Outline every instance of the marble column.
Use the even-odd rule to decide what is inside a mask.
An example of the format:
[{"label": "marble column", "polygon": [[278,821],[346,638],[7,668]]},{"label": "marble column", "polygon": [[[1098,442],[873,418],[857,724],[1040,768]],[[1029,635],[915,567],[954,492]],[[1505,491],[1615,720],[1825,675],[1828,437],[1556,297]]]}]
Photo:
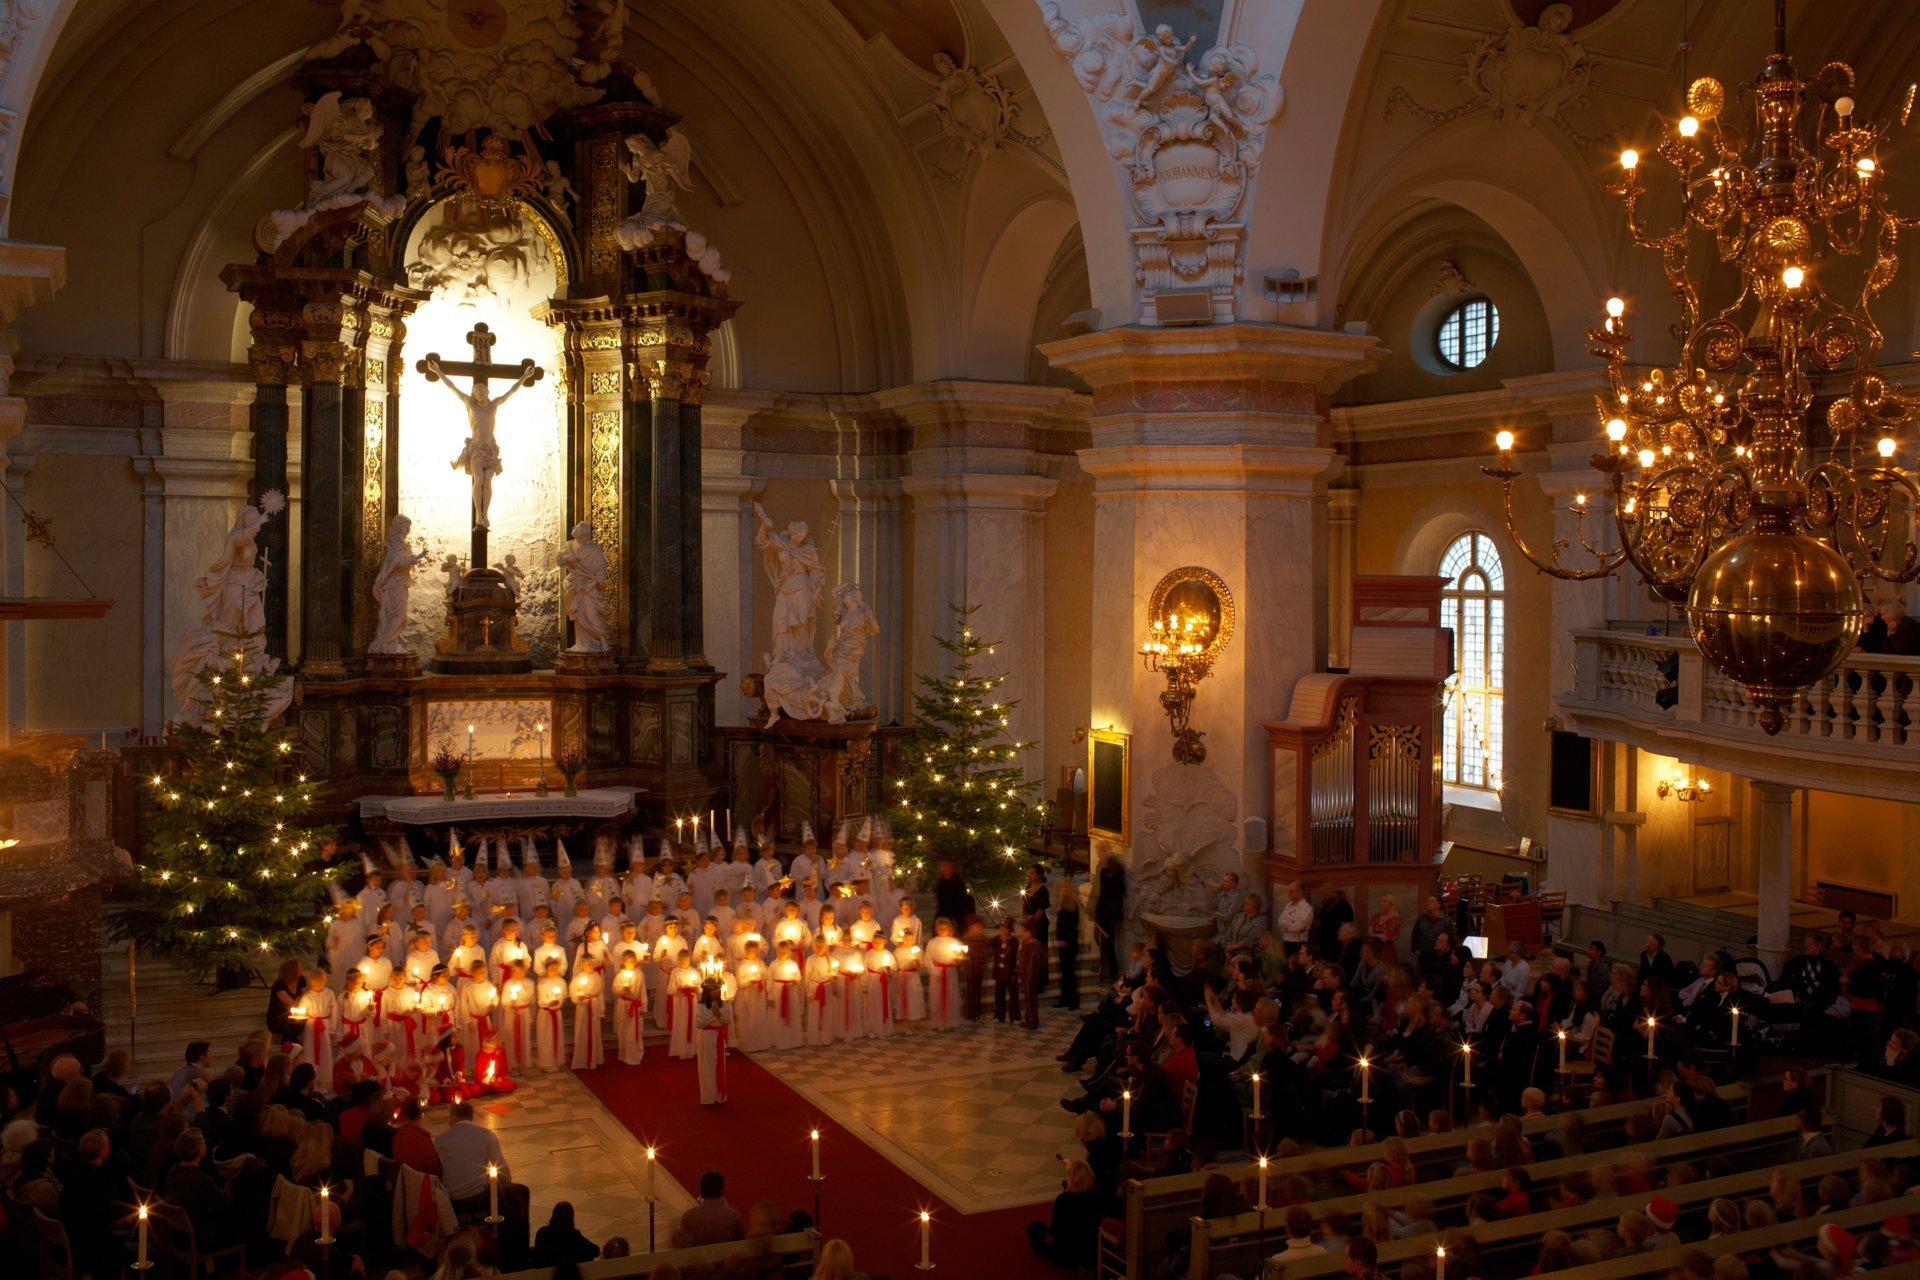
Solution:
[{"label": "marble column", "polygon": [[[285,311],[271,311],[256,302],[251,320],[252,340],[248,355],[256,393],[249,412],[254,458],[252,497],[257,502],[269,490],[288,494],[288,434],[290,422],[287,385],[297,362],[297,347],[290,330],[291,318]],[[267,653],[282,660],[288,657],[288,578],[291,562],[288,518],[267,521],[257,537],[261,561],[265,566],[267,582],[264,601]]]},{"label": "marble column", "polygon": [[[1095,484],[1090,724],[1132,734],[1132,860],[1137,871],[1177,851],[1204,877],[1232,870],[1259,884],[1271,826],[1271,780],[1264,722],[1285,718],[1297,679],[1323,667],[1327,632],[1326,479],[1335,462],[1326,421],[1334,389],[1379,362],[1378,340],[1370,336],[1252,324],[1185,329],[1119,328],[1067,339],[1043,348],[1055,365],[1075,372],[1092,387],[1091,444],[1079,457]],[[1166,573],[1182,566],[1201,566],[1221,576],[1233,598],[1236,629],[1192,706],[1193,726],[1206,734],[1207,760],[1194,766],[1174,763],[1170,728],[1159,701],[1165,678],[1146,671],[1139,655],[1151,593]],[[1164,816],[1198,809],[1235,816],[1232,833],[1191,851],[1168,843],[1185,837],[1148,830]],[[1131,906],[1138,911],[1154,891],[1138,874]]]},{"label": "marble column", "polygon": [[1752,849],[1756,871],[1757,925],[1756,952],[1776,975],[1789,957],[1790,922],[1793,900],[1792,867],[1792,807],[1795,788],[1777,783],[1755,781],[1751,783],[1754,806]]},{"label": "marble column", "polygon": [[650,390],[650,431],[651,599],[655,607],[648,610],[646,650],[649,671],[682,671],[690,665],[679,612],[690,604],[688,561],[699,554],[699,537],[687,538],[689,516],[700,519],[698,489],[684,487],[683,477],[687,461],[687,439],[682,420],[682,379],[676,374],[655,369],[648,374]]},{"label": "marble column", "polygon": [[1343,487],[1328,489],[1328,623],[1327,664],[1330,669],[1344,669],[1348,666],[1352,624],[1356,521],[1359,515],[1361,492],[1358,488]]},{"label": "marble column", "polygon": [[300,510],[302,557],[300,604],[302,647],[299,667],[304,676],[342,675],[348,637],[340,607],[344,589],[342,579],[347,554],[341,523],[344,460],[342,436],[344,426],[347,350],[338,340],[304,340],[301,345],[303,400],[303,499]]},{"label": "marble column", "polygon": [[[734,676],[759,668],[753,617],[753,600],[759,566],[753,535],[756,523],[752,508],[764,490],[764,480],[742,473],[744,453],[736,448],[715,447],[716,427],[711,412],[702,426],[707,438],[701,458],[706,470],[701,487],[703,534],[703,584],[706,632],[705,651],[715,666]],[[716,723],[745,724],[749,706],[736,678],[720,681],[715,690]],[[729,435],[729,427],[722,425],[718,434]]]}]

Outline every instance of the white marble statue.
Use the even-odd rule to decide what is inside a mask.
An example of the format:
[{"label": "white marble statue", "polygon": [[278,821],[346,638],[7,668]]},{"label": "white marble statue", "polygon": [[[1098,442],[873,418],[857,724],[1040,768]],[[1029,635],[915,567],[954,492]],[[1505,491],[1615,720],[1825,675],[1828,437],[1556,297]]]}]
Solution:
[{"label": "white marble statue", "polygon": [[375,117],[372,101],[366,98],[342,99],[340,91],[330,91],[314,103],[301,146],[318,150],[322,158],[322,172],[311,188],[307,204],[314,208],[335,197],[371,190],[375,174],[375,163],[385,126]]},{"label": "white marble statue", "polygon": [[385,554],[372,585],[372,593],[378,605],[377,621],[369,652],[377,654],[400,654],[406,651],[400,640],[407,620],[408,595],[413,568],[429,555],[425,545],[415,554],[408,540],[413,526],[409,517],[397,514],[391,520],[385,544]]},{"label": "white marble statue", "polygon": [[676,207],[676,190],[690,190],[691,143],[678,129],[672,129],[663,143],[657,145],[642,132],[628,136],[624,142],[630,155],[620,164],[622,172],[629,182],[641,182],[645,187],[641,209],[616,228],[616,235],[624,248],[633,249],[649,244],[660,229],[685,229]]},{"label": "white marble statue", "polygon": [[505,580],[508,591],[517,602],[520,598],[526,576],[525,571],[519,567],[514,553],[507,553],[500,564],[495,566]]},{"label": "white marble statue", "polygon": [[555,564],[563,573],[563,597],[566,613],[574,624],[575,640],[567,652],[583,654],[609,653],[605,588],[609,574],[609,566],[605,550],[595,541],[590,523],[582,520],[571,530],[571,542],[556,557]]},{"label": "white marble statue", "polygon": [[457,595],[464,582],[466,574],[465,567],[457,553],[448,553],[439,571],[446,577],[446,595],[450,601]]},{"label": "white marble statue", "polygon": [[[175,722],[198,726],[204,724],[206,707],[198,674],[208,666],[232,664],[236,653],[244,654],[244,670],[259,675],[277,670],[279,662],[265,653],[264,571],[258,564],[257,536],[268,517],[285,509],[284,495],[270,490],[259,505],[241,507],[217,557],[193,584],[204,607],[200,626],[183,637],[172,661],[171,682],[177,707]],[[269,719],[283,711],[292,700],[292,681],[280,685],[265,711]]]},{"label": "white marble statue", "polygon": [[879,626],[872,612],[864,602],[862,589],[859,583],[845,582],[835,588],[833,594],[838,632],[826,652],[827,673],[820,682],[822,702],[825,718],[833,723],[841,723],[871,709],[869,700],[860,686],[859,669],[871,639],[878,634]]},{"label": "white marble statue", "polygon": [[545,176],[541,181],[544,194],[548,202],[568,225],[572,226],[572,216],[569,210],[577,195],[557,160],[547,160],[545,167]]},{"label": "white marble statue", "polygon": [[759,523],[755,537],[756,545],[761,548],[767,573],[775,591],[769,664],[787,663],[809,680],[817,679],[826,670],[813,651],[817,611],[825,579],[818,546],[808,541],[808,526],[802,521],[791,522],[784,533],[776,531],[764,508],[756,502],[754,508]]},{"label": "white marble statue", "polygon": [[501,473],[501,455],[495,434],[496,416],[499,408],[521,388],[532,385],[539,375],[539,369],[530,369],[498,397],[491,397],[483,379],[474,379],[471,392],[463,392],[444,375],[439,359],[429,357],[424,363],[431,378],[438,380],[461,401],[467,412],[470,433],[459,456],[450,464],[453,469],[466,472],[472,481],[472,522],[476,529],[487,529],[493,477]]},{"label": "white marble statue", "polygon": [[411,200],[429,199],[432,193],[432,174],[425,147],[415,144],[408,150],[404,164],[406,196]]}]

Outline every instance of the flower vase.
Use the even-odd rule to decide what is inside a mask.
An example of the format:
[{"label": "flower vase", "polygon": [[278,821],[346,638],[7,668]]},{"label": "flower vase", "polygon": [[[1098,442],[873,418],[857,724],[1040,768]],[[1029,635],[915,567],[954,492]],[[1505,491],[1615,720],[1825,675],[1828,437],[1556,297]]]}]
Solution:
[{"label": "flower vase", "polygon": [[573,773],[568,773],[564,775],[564,796],[573,797],[577,796],[577,775]]},{"label": "flower vase", "polygon": [[450,803],[456,799],[456,775],[443,775],[443,800]]}]

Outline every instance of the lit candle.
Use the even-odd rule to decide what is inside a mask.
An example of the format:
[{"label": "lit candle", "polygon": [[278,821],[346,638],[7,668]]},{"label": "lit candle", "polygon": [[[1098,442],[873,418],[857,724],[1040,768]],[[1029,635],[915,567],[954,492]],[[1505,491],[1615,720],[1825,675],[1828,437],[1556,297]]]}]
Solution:
[{"label": "lit candle", "polygon": [[1737,1048],[1739,1040],[1740,1010],[1737,1005],[1730,1008],[1731,1018],[1731,1045]]},{"label": "lit candle", "polygon": [[1132,1135],[1130,1126],[1131,1104],[1131,1095],[1130,1090],[1123,1090],[1123,1111],[1121,1136],[1129,1139]]},{"label": "lit candle", "polygon": [[1256,1120],[1263,1119],[1261,1109],[1261,1076],[1256,1072],[1251,1076],[1252,1086],[1252,1117]]},{"label": "lit candle", "polygon": [[811,1178],[816,1181],[822,1178],[821,1169],[820,1132],[814,1128],[810,1133],[812,1168]]},{"label": "lit candle", "polygon": [[498,1192],[498,1166],[489,1163],[487,1171],[489,1182],[489,1219],[499,1219]]},{"label": "lit candle", "polygon": [[657,1171],[656,1150],[653,1146],[648,1146],[645,1153],[647,1163],[646,1198],[649,1202],[657,1199],[656,1188],[656,1175]]},{"label": "lit candle", "polygon": [[1361,1094],[1359,1102],[1364,1106],[1370,1103],[1370,1064],[1368,1059],[1363,1056],[1358,1059],[1358,1066],[1361,1073]]},{"label": "lit candle", "polygon": [[144,1271],[148,1268],[148,1228],[149,1208],[147,1204],[142,1203],[137,1206],[137,1256],[136,1269]]},{"label": "lit candle", "polygon": [[319,1196],[321,1201],[320,1212],[320,1222],[321,1234],[316,1243],[324,1245],[330,1244],[333,1238],[331,1232],[330,1188],[324,1185],[319,1190]]},{"label": "lit candle", "polygon": [[1258,1210],[1264,1213],[1267,1207],[1269,1158],[1263,1155],[1258,1159]]},{"label": "lit candle", "polygon": [[1561,1028],[1556,1031],[1559,1044],[1559,1070],[1563,1075],[1568,1071],[1567,1048],[1567,1034],[1565,1028]]},{"label": "lit candle", "polygon": [[1462,1050],[1464,1062],[1464,1070],[1463,1087],[1469,1089],[1473,1087],[1472,1072],[1473,1055],[1470,1040],[1462,1043]]},{"label": "lit candle", "polygon": [[1436,1247],[1435,1272],[1435,1280],[1445,1280],[1445,1273],[1446,1251],[1444,1245],[1440,1245]]},{"label": "lit candle", "polygon": [[1647,1060],[1652,1061],[1656,1058],[1655,1042],[1656,1018],[1650,1014],[1646,1020],[1646,1032],[1647,1046],[1645,1056]]},{"label": "lit candle", "polygon": [[475,729],[475,725],[470,723],[467,730],[468,744],[468,756],[470,760],[473,755],[473,745]]},{"label": "lit candle", "polygon": [[920,1265],[922,1269],[930,1269],[932,1265],[930,1259],[930,1215],[929,1211],[921,1210],[920,1215],[921,1259]]},{"label": "lit candle", "polygon": [[537,734],[537,764],[544,765],[544,722],[538,722],[536,726]]}]

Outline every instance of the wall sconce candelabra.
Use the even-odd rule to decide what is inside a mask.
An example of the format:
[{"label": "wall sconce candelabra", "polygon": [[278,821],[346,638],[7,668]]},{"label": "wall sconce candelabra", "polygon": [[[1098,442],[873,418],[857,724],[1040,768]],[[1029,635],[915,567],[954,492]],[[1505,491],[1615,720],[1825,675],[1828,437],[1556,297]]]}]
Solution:
[{"label": "wall sconce candelabra", "polygon": [[1710,783],[1703,778],[1697,778],[1680,771],[1669,779],[1663,779],[1657,785],[1657,793],[1660,799],[1672,798],[1684,803],[1699,803],[1708,799],[1712,791]]},{"label": "wall sconce candelabra", "polygon": [[1165,675],[1167,688],[1158,697],[1173,730],[1173,758],[1181,764],[1197,764],[1205,761],[1204,733],[1191,726],[1191,710],[1200,682],[1207,678],[1231,637],[1235,618],[1232,596],[1219,576],[1203,568],[1188,566],[1169,572],[1155,588],[1148,607],[1149,633],[1139,650],[1147,671]]}]

